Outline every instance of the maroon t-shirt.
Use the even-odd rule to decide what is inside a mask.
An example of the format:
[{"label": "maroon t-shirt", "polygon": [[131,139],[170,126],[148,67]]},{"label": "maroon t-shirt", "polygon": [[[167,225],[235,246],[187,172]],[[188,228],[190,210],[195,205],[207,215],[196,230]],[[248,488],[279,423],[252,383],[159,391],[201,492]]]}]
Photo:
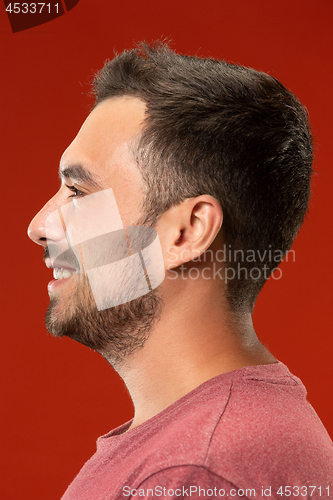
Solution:
[{"label": "maroon t-shirt", "polygon": [[178,499],[231,498],[266,499],[297,498],[328,499],[333,498],[333,443],[312,407],[306,400],[306,391],[301,381],[290,373],[286,366],[279,362],[275,364],[247,367],[220,375],[204,383],[146,422],[126,432],[132,422],[127,423],[97,440],[97,452],[84,466],[65,493],[61,500],[100,500],[144,498],[173,498]]}]

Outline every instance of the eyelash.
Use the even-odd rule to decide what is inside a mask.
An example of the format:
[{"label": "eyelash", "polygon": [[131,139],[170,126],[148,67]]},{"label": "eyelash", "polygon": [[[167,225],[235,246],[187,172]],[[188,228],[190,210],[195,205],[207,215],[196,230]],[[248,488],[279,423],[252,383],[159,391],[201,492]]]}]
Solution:
[{"label": "eyelash", "polygon": [[79,197],[84,195],[84,193],[76,188],[74,185],[66,185],[66,186],[69,190],[73,192],[73,194],[67,197],[70,198],[74,198]]}]

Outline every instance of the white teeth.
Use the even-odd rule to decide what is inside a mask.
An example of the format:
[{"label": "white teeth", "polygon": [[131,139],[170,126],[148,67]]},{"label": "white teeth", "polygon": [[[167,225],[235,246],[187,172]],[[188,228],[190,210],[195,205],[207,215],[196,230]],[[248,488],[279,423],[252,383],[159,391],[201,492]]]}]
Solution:
[{"label": "white teeth", "polygon": [[62,272],[63,276],[63,278],[67,278],[70,277],[70,276],[75,273],[73,273],[67,270],[63,270]]},{"label": "white teeth", "polygon": [[54,279],[58,280],[60,279],[67,278],[71,276],[75,273],[75,271],[71,272],[65,269],[61,268],[54,268],[53,271],[53,275]]},{"label": "white teeth", "polygon": [[56,279],[61,279],[63,278],[62,269],[54,268],[53,271],[53,277]]}]

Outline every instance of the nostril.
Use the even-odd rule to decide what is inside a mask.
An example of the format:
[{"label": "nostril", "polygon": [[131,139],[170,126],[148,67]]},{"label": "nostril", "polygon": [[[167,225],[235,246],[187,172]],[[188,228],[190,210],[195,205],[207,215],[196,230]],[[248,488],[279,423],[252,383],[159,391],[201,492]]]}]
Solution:
[{"label": "nostril", "polygon": [[38,244],[44,245],[46,241],[45,233],[45,229],[41,229],[38,225],[34,224],[34,221],[32,221],[28,228],[27,233],[29,238],[33,241]]}]

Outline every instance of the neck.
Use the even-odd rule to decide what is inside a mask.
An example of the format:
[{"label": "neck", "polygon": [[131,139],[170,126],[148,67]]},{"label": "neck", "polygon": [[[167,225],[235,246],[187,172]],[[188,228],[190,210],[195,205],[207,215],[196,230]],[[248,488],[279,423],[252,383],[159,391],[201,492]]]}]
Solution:
[{"label": "neck", "polygon": [[201,287],[188,285],[186,290],[182,289],[182,293],[170,293],[164,297],[164,308],[160,319],[152,330],[148,339],[142,348],[138,349],[121,363],[116,369],[123,379],[129,391],[134,404],[135,413],[132,428],[149,419],[204,382],[220,374],[247,366],[274,363],[275,359],[259,341],[254,330],[250,313],[245,313],[237,317],[229,312],[227,307],[223,307],[220,296],[216,291],[207,289],[208,285],[204,282]]}]

